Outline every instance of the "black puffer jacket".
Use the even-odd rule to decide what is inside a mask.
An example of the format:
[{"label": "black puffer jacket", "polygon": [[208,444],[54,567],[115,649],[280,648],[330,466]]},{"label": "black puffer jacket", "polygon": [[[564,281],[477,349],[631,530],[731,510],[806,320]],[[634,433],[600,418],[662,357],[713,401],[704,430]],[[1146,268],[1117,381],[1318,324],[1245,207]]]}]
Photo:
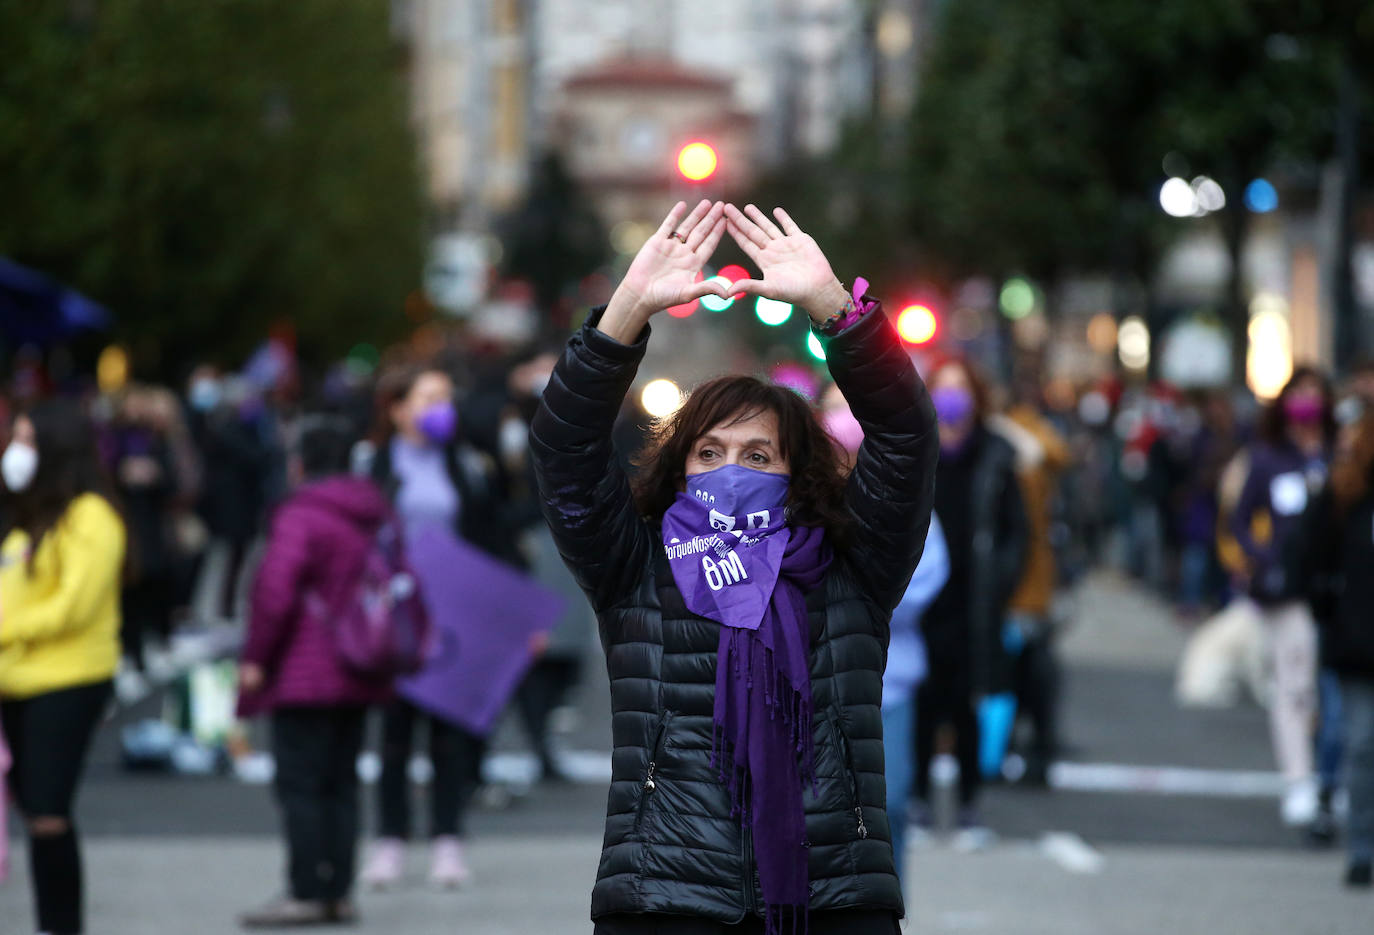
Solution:
[{"label": "black puffer jacket", "polygon": [[[612,453],[610,430],[644,353],[648,328],[634,346],[621,345],[595,329],[596,315],[570,342],[532,423],[531,442],[543,505],[560,549],[596,609],[611,680],[614,753],[604,846],[592,901],[592,918],[624,913],[670,913],[734,922],[763,907],[749,832],[730,813],[730,799],[710,764],[719,623],[691,614],[673,580],[657,528],[637,514],[626,477]],[[933,410],[921,382],[885,317],[877,311],[826,343],[830,369],[867,434],[846,493],[856,525],[855,546],[834,562],[823,585],[808,595],[816,793],[805,792],[812,911],[857,908],[903,911],[887,820],[880,704],[890,615],[919,559],[929,522],[938,445]]]}]

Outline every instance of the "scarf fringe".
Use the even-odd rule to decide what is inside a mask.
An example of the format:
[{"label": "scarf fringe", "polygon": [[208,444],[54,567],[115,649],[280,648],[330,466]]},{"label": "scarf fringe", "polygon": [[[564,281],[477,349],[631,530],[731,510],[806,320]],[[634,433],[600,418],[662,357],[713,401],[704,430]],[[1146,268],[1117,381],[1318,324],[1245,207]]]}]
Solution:
[{"label": "scarf fringe", "polygon": [[[762,684],[772,720],[781,714],[784,725],[790,729],[790,741],[798,757],[800,778],[816,795],[817,781],[814,765],[814,739],[812,733],[812,708],[809,700],[791,686],[785,675],[776,669],[773,650],[762,647],[764,659]],[[750,780],[747,761],[725,735],[725,725],[713,720],[711,764],[731,794],[732,814],[740,817],[742,824],[747,823],[747,805]],[[735,657],[736,672],[740,671],[740,655],[749,655],[746,684],[753,691],[753,653],[739,653],[740,630],[732,634],[731,654]]]},{"label": "scarf fringe", "polygon": [[809,935],[809,907],[786,904],[784,905],[769,905],[765,907],[764,915],[765,927],[765,935],[784,935],[785,931],[784,925],[789,917],[791,922],[790,935]]}]

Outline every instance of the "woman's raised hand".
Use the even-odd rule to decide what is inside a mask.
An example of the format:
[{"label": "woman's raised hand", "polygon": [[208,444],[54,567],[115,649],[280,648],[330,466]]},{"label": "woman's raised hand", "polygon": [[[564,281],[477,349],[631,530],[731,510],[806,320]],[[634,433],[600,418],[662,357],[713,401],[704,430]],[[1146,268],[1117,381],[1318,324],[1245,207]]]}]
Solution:
[{"label": "woman's raised hand", "polygon": [[736,281],[731,288],[732,294],[747,293],[787,302],[802,307],[814,321],[821,323],[844,307],[849,297],[833,272],[828,261],[814,239],[801,230],[782,208],[775,208],[776,224],[751,203],[742,212],[732,204],[723,208],[728,230],[744,252],[762,271],[763,279]]},{"label": "woman's raised hand", "polygon": [[621,343],[632,343],[652,315],[666,308],[687,303],[708,294],[725,295],[728,289],[720,283],[708,280],[698,281],[698,275],[715,250],[725,231],[724,203],[703,200],[684,218],[687,205],[680,201],[669,213],[658,230],[640,249],[612,298],[598,326],[600,330]]}]

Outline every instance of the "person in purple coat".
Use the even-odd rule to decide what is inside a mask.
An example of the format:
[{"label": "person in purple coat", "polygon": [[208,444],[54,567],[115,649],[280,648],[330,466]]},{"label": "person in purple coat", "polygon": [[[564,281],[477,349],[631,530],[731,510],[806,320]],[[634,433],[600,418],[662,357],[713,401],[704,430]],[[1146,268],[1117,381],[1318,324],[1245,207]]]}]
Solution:
[{"label": "person in purple coat", "polygon": [[1282,822],[1290,827],[1306,827],[1319,817],[1321,802],[1314,766],[1312,727],[1317,709],[1317,626],[1296,582],[1281,559],[1309,504],[1325,488],[1335,430],[1330,387],[1325,378],[1313,368],[1299,367],[1263,415],[1257,441],[1249,447],[1249,473],[1230,521],[1230,530],[1244,552],[1248,568],[1248,592],[1264,623],[1274,670],[1274,690],[1270,708],[1270,726],[1276,758],[1286,786],[1280,809]]},{"label": "person in purple coat", "polygon": [[252,595],[250,623],[241,659],[239,716],[271,712],[276,796],[281,808],[288,855],[288,892],[240,918],[246,928],[352,922],[357,916],[349,895],[353,881],[358,821],[357,758],[361,748],[367,707],[391,698],[390,680],[365,680],[345,669],[337,655],[328,617],[308,610],[311,595],[324,606],[338,606],[358,584],[357,577],[379,528],[391,517],[391,506],[373,482],[346,474],[352,440],[345,421],[335,416],[308,416],[303,420],[298,459],[292,470],[303,483],[277,510]]}]

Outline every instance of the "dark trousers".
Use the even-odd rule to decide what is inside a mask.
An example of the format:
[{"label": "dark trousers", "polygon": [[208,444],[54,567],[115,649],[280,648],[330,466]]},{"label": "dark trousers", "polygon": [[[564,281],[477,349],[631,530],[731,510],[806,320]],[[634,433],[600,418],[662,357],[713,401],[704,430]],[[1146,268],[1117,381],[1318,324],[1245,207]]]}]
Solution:
[{"label": "dark trousers", "polygon": [[924,801],[929,801],[930,767],[935,751],[935,742],[939,728],[947,724],[956,732],[956,754],[960,768],[959,789],[961,807],[974,804],[981,782],[979,759],[979,726],[967,670],[957,662],[932,656],[930,662],[930,674],[918,690],[915,732],[915,750],[916,760],[915,787],[917,796]]},{"label": "dark trousers", "polygon": [[432,837],[462,835],[465,830],[466,807],[479,784],[481,763],[485,748],[485,740],[458,726],[424,713],[405,700],[397,699],[385,708],[383,714],[382,771],[379,787],[380,833],[382,837],[406,839],[411,831],[409,762],[413,749],[415,729],[420,721],[426,724],[433,772],[430,788],[430,833]]},{"label": "dark trousers", "polygon": [[516,700],[524,727],[531,744],[539,758],[545,777],[557,776],[557,769],[551,755],[548,724],[551,712],[562,703],[568,692],[576,684],[580,661],[574,657],[558,656],[545,656],[534,663],[517,690]]},{"label": "dark trousers", "polygon": [[[38,930],[55,935],[73,935],[83,930],[83,882],[79,844],[72,817],[77,787],[92,737],[110,695],[112,683],[105,681],[0,703],[0,717],[13,760],[8,782],[16,804],[30,825],[29,854]],[[49,828],[42,825],[55,819],[66,827]]]},{"label": "dark trousers", "polygon": [[275,791],[282,813],[288,853],[289,891],[295,900],[336,901],[347,897],[354,878],[355,852],[359,824],[357,762],[363,739],[365,709],[360,707],[335,707],[327,708],[280,708],[272,715],[272,746],[276,764]]},{"label": "dark trousers", "polygon": [[1060,679],[1050,629],[1046,627],[1028,640],[1014,661],[1014,677],[1018,707],[1028,720],[1032,729],[1032,739],[1027,755],[1030,768],[1040,771],[1047,769],[1057,752],[1057,711]]}]

